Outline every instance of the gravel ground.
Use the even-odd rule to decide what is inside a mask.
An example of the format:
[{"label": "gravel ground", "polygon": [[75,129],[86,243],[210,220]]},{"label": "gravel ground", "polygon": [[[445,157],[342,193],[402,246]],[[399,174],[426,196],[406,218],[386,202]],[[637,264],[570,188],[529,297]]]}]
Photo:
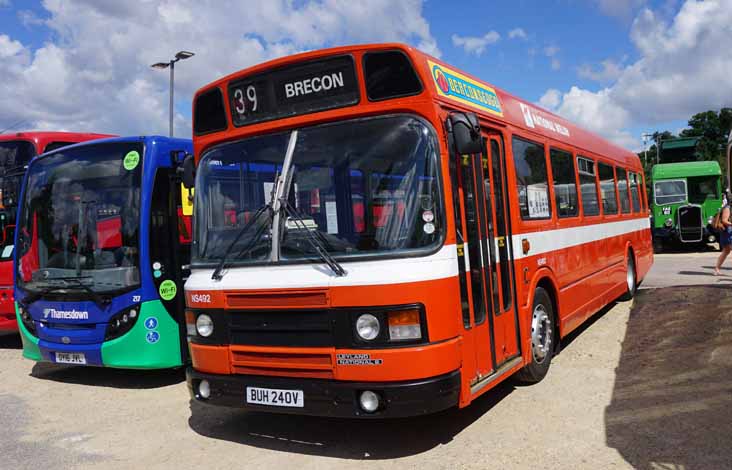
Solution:
[{"label": "gravel ground", "polygon": [[[20,342],[14,335],[0,337],[0,468],[16,469],[59,468],[202,468],[209,469],[256,468],[340,469],[345,468],[524,468],[563,469],[570,468],[715,469],[732,468],[732,385],[728,379],[732,358],[732,294],[716,286],[643,290],[634,302],[614,303],[568,339],[543,383],[523,388],[506,382],[466,408],[415,419],[375,422],[272,415],[206,407],[190,402],[181,371],[141,372],[35,364],[20,357]],[[668,273],[678,271],[682,255],[661,255],[644,287],[677,283]],[[684,259],[682,268],[704,265],[714,253]]]}]

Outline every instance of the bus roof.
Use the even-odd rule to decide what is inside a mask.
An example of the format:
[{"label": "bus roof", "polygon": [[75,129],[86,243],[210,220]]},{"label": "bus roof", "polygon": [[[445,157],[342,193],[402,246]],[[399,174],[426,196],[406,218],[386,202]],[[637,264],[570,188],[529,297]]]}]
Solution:
[{"label": "bus roof", "polygon": [[703,176],[721,176],[721,169],[718,161],[693,161],[691,162],[685,162],[661,164],[655,165],[652,170],[652,180],[666,179],[681,178]]},{"label": "bus roof", "polygon": [[16,132],[0,134],[0,142],[5,141],[12,141],[23,140],[33,142],[39,154],[46,147],[48,143],[55,142],[78,142],[111,137],[115,136],[110,134],[86,133],[64,132],[42,131],[28,131],[26,132]]},{"label": "bus roof", "polygon": [[192,140],[190,139],[164,136],[160,135],[137,135],[133,136],[116,136],[103,138],[93,141],[85,141],[58,149],[58,151],[66,150],[89,145],[94,145],[102,143],[114,143],[137,142],[143,141],[147,144],[156,143],[171,145],[175,146],[176,144],[184,149],[189,150],[192,144]]},{"label": "bus roof", "polygon": [[[230,74],[203,87],[196,92],[194,100],[203,93],[215,87],[220,87],[227,102],[226,84],[244,77],[310,60],[331,56],[351,54],[356,60],[356,73],[360,80],[363,75],[360,58],[364,53],[378,51],[399,50],[409,57],[423,85],[423,90],[419,95],[376,102],[360,99],[361,113],[377,113],[376,107],[390,101],[400,103],[428,98],[441,103],[443,107],[475,112],[483,119],[504,127],[508,125],[540,140],[548,138],[571,145],[586,152],[587,156],[598,155],[611,156],[631,167],[640,168],[640,163],[636,154],[584,129],[549,111],[478,79],[408,45],[397,43],[383,43],[340,47],[306,52],[273,60]],[[345,108],[333,109],[235,128],[231,122],[231,114],[225,104],[227,127],[220,132],[226,133],[227,139],[292,127],[300,126],[307,122],[320,122],[343,118]],[[438,91],[437,75],[443,71],[471,87],[494,94],[498,100],[497,111],[487,112],[485,106],[475,106],[467,99],[454,98]],[[196,138],[196,158],[200,156],[200,151],[210,143],[216,141],[218,132]],[[352,110],[353,115],[359,110]]]}]

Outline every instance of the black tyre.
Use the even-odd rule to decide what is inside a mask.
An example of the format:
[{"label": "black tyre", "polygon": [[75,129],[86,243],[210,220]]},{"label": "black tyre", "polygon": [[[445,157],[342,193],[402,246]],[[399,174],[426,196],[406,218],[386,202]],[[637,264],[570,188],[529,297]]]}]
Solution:
[{"label": "black tyre", "polygon": [[625,293],[620,297],[620,300],[625,301],[631,300],[634,296],[636,292],[637,288],[637,277],[634,258],[633,253],[629,251],[627,255],[628,259],[627,264],[626,279],[627,289]]},{"label": "black tyre", "polygon": [[525,383],[536,383],[542,380],[548,372],[555,348],[555,315],[550,296],[544,288],[536,287],[532,309],[531,329],[532,347],[532,361],[516,374],[516,379]]},{"label": "black tyre", "polygon": [[663,241],[657,238],[653,238],[653,249],[654,253],[659,254],[657,253],[662,253],[664,249],[664,245]]}]

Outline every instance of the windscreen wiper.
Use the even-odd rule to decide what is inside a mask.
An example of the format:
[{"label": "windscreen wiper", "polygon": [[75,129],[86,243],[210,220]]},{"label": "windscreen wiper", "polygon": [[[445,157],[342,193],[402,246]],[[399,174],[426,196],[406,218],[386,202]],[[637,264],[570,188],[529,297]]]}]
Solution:
[{"label": "windscreen wiper", "polygon": [[280,203],[284,209],[287,216],[293,220],[298,229],[305,231],[307,240],[321,259],[333,272],[336,276],[341,277],[347,274],[345,270],[329,252],[325,246],[327,242],[318,230],[312,230],[305,224],[303,215],[284,198]]},{"label": "windscreen wiper", "polygon": [[[271,203],[267,203],[260,207],[245,225],[240,230],[232,242],[225,251],[219,263],[213,273],[211,279],[219,281],[223,278],[223,271],[225,267],[231,251],[241,238],[257,221],[264,213],[272,211]],[[245,248],[239,251],[237,258],[250,250],[259,242],[266,230],[268,224],[262,224],[262,225],[253,236]]]},{"label": "windscreen wiper", "polygon": [[70,277],[56,278],[59,280],[66,282],[73,282],[76,286],[80,287],[90,294],[95,304],[103,310],[110,302],[111,304],[111,299],[102,296],[87,285],[82,282],[82,279],[89,277],[80,277]]},{"label": "windscreen wiper", "polygon": [[[103,309],[111,302],[111,300],[103,297],[91,288],[83,283],[81,279],[86,279],[90,276],[83,276],[81,277],[66,277],[50,279],[54,281],[73,282],[77,286],[88,292],[97,306]],[[69,288],[65,285],[53,285],[36,292],[32,292],[25,297],[22,301],[26,306],[38,300],[49,293]]]}]

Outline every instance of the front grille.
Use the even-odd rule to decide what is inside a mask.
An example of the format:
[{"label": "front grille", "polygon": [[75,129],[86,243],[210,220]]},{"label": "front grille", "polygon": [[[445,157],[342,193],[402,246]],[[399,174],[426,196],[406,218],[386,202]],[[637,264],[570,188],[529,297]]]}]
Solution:
[{"label": "front grille", "polygon": [[231,346],[231,364],[233,373],[239,374],[265,375],[333,379],[333,368],[332,355],[326,351],[320,352],[316,351],[304,353],[253,351],[247,348]]},{"label": "front grille", "polygon": [[686,242],[698,242],[702,240],[703,236],[703,227],[701,206],[680,206],[677,211],[679,224],[679,236],[681,241]]},{"label": "front grille", "polygon": [[326,347],[336,345],[336,315],[327,311],[285,311],[251,312],[242,311],[228,314],[228,323],[231,345],[277,346]]}]

